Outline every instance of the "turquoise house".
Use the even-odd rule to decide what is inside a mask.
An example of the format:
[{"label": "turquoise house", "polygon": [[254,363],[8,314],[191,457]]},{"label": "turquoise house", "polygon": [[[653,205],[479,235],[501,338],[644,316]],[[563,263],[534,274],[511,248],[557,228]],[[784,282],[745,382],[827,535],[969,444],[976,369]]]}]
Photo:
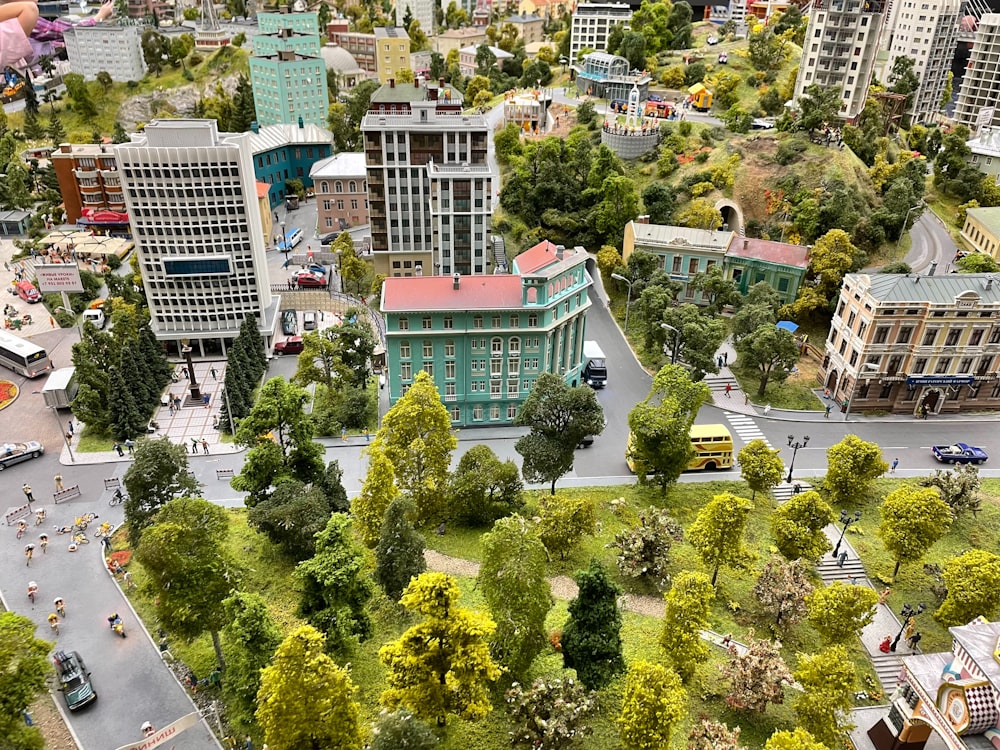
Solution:
[{"label": "turquoise house", "polygon": [[268,200],[272,208],[282,203],[288,192],[284,183],[289,179],[300,179],[307,190],[313,186],[310,172],[314,164],[332,155],[332,132],[313,124],[307,124],[300,118],[296,125],[276,125],[261,127],[256,123],[252,123],[250,140],[256,181],[269,185]]},{"label": "turquoise house", "polygon": [[421,369],[432,376],[455,427],[510,425],[540,374],[547,372],[560,374],[570,386],[580,384],[591,278],[586,269],[587,254],[583,248],[568,250],[545,240],[515,258],[511,275],[389,277],[382,286],[381,308],[386,324],[388,386],[390,405],[401,399]]}]

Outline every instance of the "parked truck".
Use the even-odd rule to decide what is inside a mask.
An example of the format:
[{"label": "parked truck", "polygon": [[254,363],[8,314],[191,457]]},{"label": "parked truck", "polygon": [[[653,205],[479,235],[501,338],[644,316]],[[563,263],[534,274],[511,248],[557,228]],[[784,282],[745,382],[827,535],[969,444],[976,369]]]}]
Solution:
[{"label": "parked truck", "polygon": [[606,357],[596,341],[585,341],[583,350],[584,360],[583,381],[592,388],[602,388],[606,385],[608,376],[607,371]]},{"label": "parked truck", "polygon": [[58,409],[63,408],[69,408],[77,392],[78,387],[75,376],[75,367],[67,367],[56,370],[50,374],[42,391],[46,406]]}]

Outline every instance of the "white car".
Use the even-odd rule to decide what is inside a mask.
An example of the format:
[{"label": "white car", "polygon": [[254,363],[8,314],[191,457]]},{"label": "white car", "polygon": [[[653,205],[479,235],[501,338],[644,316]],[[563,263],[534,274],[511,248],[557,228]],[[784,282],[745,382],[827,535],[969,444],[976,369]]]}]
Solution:
[{"label": "white car", "polygon": [[14,464],[34,458],[40,457],[44,452],[44,447],[39,443],[35,441],[28,441],[24,443],[6,443],[0,444],[0,471]]}]

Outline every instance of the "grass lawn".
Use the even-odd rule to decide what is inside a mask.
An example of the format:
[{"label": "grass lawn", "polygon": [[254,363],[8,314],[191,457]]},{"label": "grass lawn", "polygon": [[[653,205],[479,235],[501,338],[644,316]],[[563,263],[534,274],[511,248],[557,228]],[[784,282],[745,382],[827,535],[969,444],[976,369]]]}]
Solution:
[{"label": "grass lawn", "polygon": [[813,391],[818,385],[816,378],[819,368],[818,363],[807,357],[801,356],[796,366],[797,372],[793,373],[783,382],[769,381],[763,395],[759,394],[760,373],[757,369],[743,365],[738,361],[730,368],[745,393],[749,394],[752,402],[761,405],[769,403],[775,408],[808,411],[819,411],[823,409],[823,404]]}]

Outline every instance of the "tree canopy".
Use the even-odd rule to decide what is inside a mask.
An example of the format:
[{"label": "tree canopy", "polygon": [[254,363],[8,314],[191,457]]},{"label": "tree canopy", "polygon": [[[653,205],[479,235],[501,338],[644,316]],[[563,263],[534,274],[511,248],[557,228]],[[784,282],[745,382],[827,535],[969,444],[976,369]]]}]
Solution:
[{"label": "tree canopy", "polygon": [[881,521],[877,533],[896,562],[893,577],[897,575],[902,564],[918,561],[950,528],[953,518],[952,509],[940,498],[936,489],[901,487],[888,494],[880,507]]},{"label": "tree canopy", "polygon": [[665,609],[664,624],[660,642],[667,660],[684,682],[689,682],[699,664],[705,661],[708,655],[708,645],[701,637],[701,630],[708,626],[711,603],[715,595],[712,585],[707,575],[698,572],[686,571],[676,576],[670,589],[665,596]]},{"label": "tree canopy", "polygon": [[130,544],[137,546],[145,528],[149,526],[157,512],[170,501],[178,496],[196,493],[201,486],[190,472],[186,445],[173,443],[166,435],[156,438],[144,438],[139,440],[135,448],[134,459],[123,477],[123,482],[128,493],[124,506]]},{"label": "tree canopy", "polygon": [[882,456],[882,450],[877,444],[864,441],[855,435],[850,434],[827,450],[827,458],[828,468],[824,483],[837,503],[849,505],[856,499],[865,495],[870,491],[873,481],[887,471],[889,466]]},{"label": "tree canopy", "polygon": [[715,585],[719,571],[722,566],[741,567],[746,563],[748,553],[742,542],[749,514],[754,507],[751,501],[727,492],[716,496],[704,506],[689,529],[687,535],[688,540],[698,553],[704,564],[712,569],[711,585]]},{"label": "tree canopy", "polygon": [[10,612],[1,612],[0,617],[0,672],[5,676],[0,682],[0,738],[0,745],[28,750],[41,750],[44,746],[44,739],[37,727],[27,727],[22,714],[45,689],[46,679],[51,671],[48,655],[50,644],[35,637],[36,624],[27,617]]},{"label": "tree canopy", "polygon": [[564,627],[561,640],[564,667],[576,670],[578,679],[588,688],[594,690],[604,687],[618,674],[625,670],[621,638],[622,616],[617,601],[619,589],[608,576],[606,571],[598,561],[592,560],[587,570],[579,571],[574,577],[579,590],[578,596],[569,603],[569,618]]}]

